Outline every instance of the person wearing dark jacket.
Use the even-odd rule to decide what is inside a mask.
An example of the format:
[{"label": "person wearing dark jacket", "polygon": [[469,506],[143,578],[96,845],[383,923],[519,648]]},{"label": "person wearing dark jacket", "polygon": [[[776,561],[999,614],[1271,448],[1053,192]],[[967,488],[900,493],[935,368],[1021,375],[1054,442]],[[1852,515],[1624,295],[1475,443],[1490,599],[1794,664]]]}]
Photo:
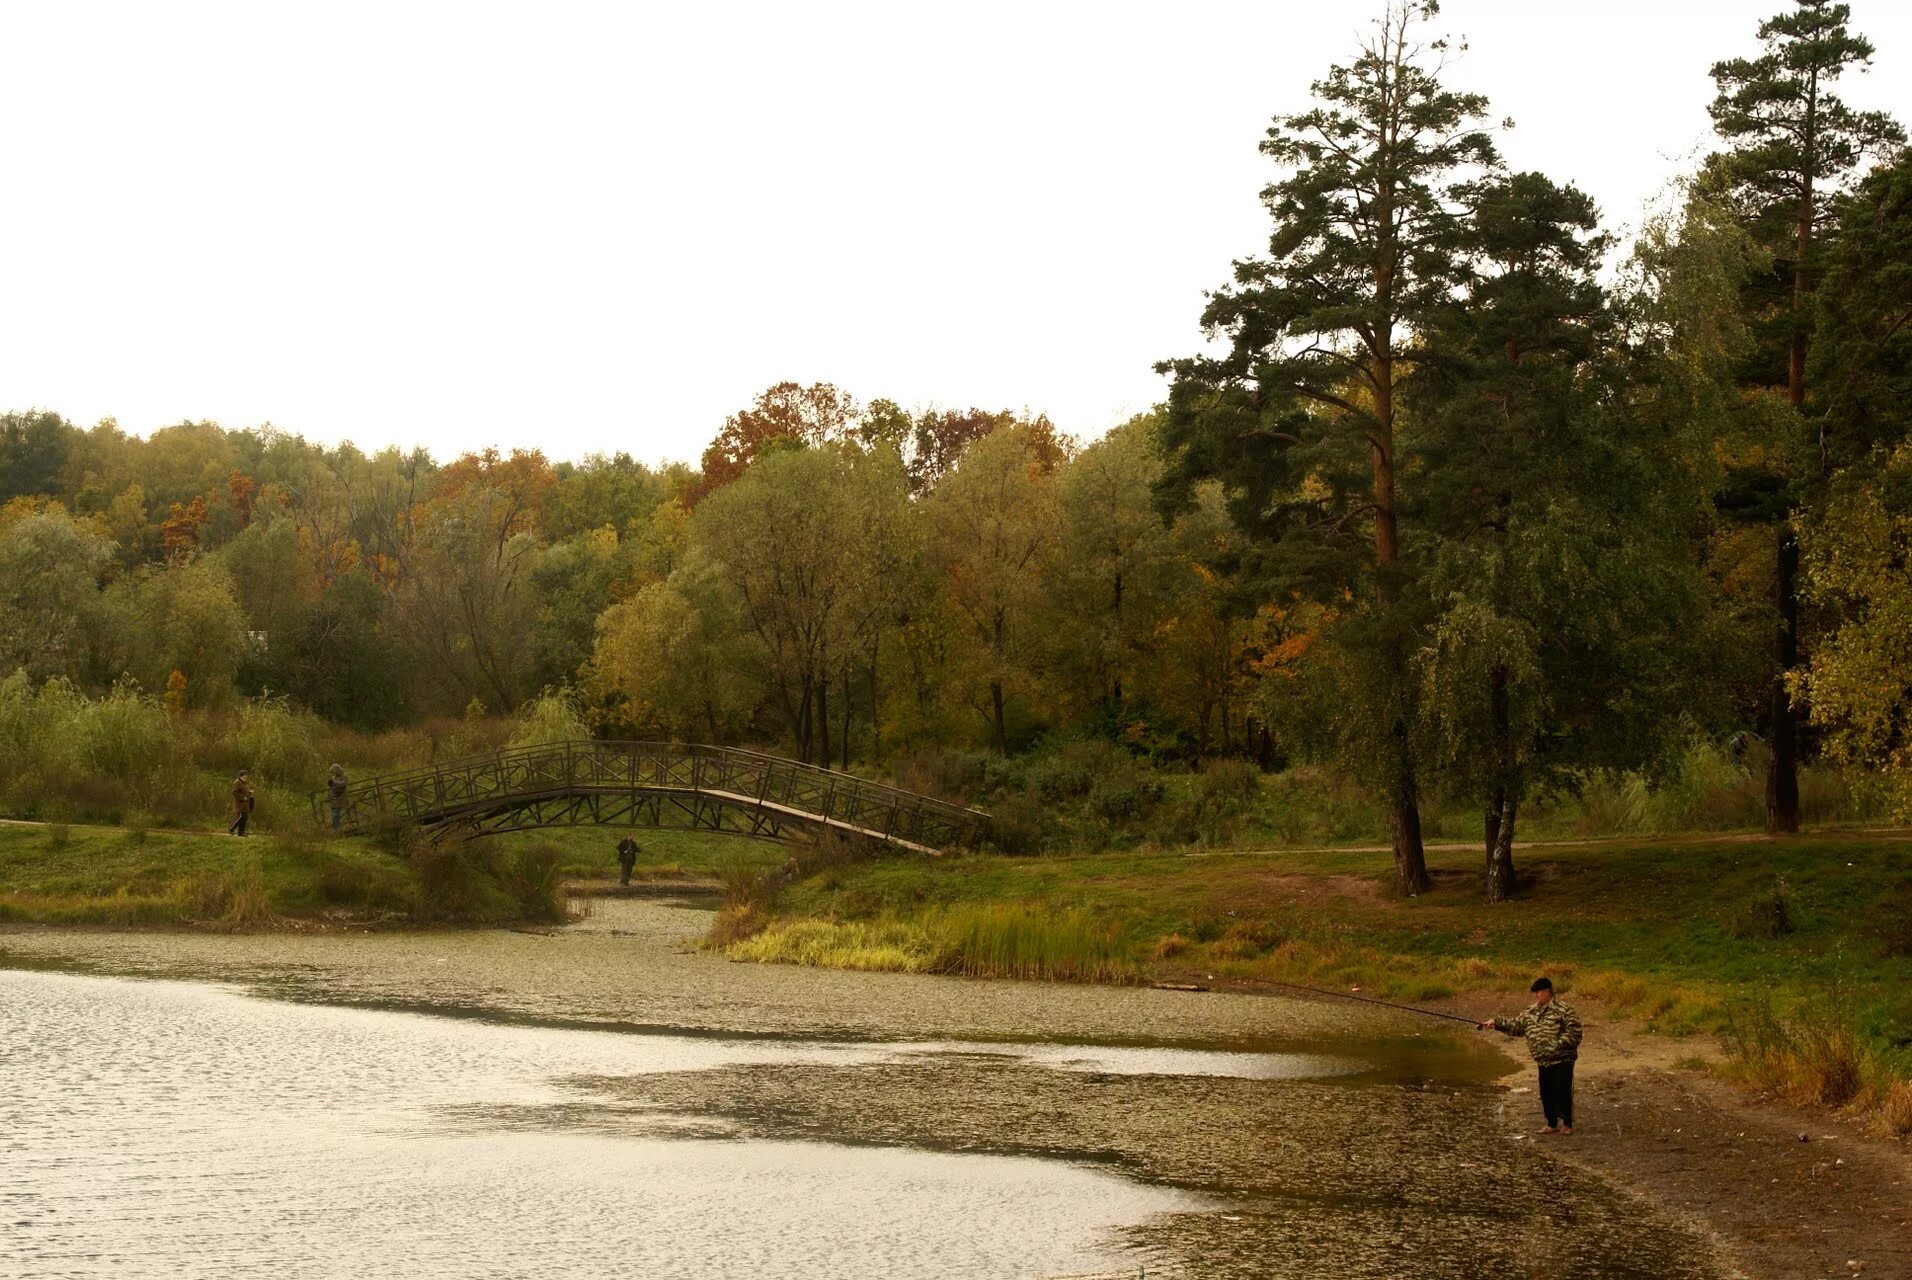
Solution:
[{"label": "person wearing dark jacket", "polygon": [[639,847],[633,838],[627,834],[616,845],[617,859],[620,870],[620,885],[629,886],[635,865]]},{"label": "person wearing dark jacket", "polygon": [[1569,1007],[1555,999],[1550,979],[1541,976],[1530,986],[1536,1002],[1512,1019],[1495,1017],[1477,1023],[1478,1030],[1493,1028],[1508,1036],[1523,1037],[1538,1068],[1538,1085],[1546,1126],[1543,1133],[1571,1135],[1573,1131],[1572,1077],[1582,1034],[1581,1020]]},{"label": "person wearing dark jacket", "polygon": [[335,832],[340,830],[342,818],[347,805],[348,781],[342,765],[335,763],[330,766],[327,782],[327,794],[331,815],[331,827]]},{"label": "person wearing dark jacket", "polygon": [[256,797],[249,780],[249,771],[242,769],[238,773],[230,788],[232,817],[228,830],[231,835],[246,836],[249,817],[255,806]]}]

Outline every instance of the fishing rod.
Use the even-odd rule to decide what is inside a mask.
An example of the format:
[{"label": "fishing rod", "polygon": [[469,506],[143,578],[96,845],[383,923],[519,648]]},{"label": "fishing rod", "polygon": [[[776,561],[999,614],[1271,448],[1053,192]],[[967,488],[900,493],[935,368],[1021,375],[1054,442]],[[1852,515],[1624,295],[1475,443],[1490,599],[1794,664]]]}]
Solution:
[{"label": "fishing rod", "polygon": [[1434,1018],[1458,1022],[1476,1028],[1480,1020],[1366,996],[1311,987],[1300,984],[1268,979],[1256,979],[1257,982],[1310,994],[1378,1006]]}]

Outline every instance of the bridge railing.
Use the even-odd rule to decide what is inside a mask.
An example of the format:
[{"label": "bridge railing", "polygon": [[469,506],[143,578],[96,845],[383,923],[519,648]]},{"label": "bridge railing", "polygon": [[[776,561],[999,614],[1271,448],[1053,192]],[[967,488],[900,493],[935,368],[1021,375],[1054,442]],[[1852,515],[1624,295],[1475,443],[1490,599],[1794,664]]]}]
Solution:
[{"label": "bridge railing", "polygon": [[[355,829],[386,815],[426,825],[542,797],[593,792],[647,792],[703,795],[731,805],[771,810],[800,822],[837,827],[933,848],[971,843],[980,835],[986,814],[831,769],[738,748],[631,741],[575,740],[513,749],[427,767],[365,778],[351,783],[341,825]],[[314,795],[315,812],[324,813],[324,792]]]}]

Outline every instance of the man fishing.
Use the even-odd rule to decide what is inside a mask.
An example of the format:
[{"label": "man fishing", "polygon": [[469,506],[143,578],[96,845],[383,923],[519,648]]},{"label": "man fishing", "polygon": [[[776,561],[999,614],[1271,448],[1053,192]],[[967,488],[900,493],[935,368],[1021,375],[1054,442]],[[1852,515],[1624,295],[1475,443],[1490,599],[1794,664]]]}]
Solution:
[{"label": "man fishing", "polygon": [[1543,1133],[1571,1135],[1573,1131],[1572,1085],[1574,1068],[1583,1028],[1577,1015],[1569,1007],[1555,1000],[1551,981],[1543,975],[1529,987],[1535,998],[1533,1004],[1513,1019],[1495,1017],[1476,1023],[1478,1030],[1494,1029],[1508,1036],[1524,1037],[1538,1069],[1539,1094],[1546,1123]]}]

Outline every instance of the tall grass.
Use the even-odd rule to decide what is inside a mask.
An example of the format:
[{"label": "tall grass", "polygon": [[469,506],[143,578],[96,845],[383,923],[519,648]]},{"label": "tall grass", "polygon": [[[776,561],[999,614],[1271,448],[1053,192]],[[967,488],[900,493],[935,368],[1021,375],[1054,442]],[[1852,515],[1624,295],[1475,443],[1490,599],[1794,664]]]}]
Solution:
[{"label": "tall grass", "polygon": [[936,970],[942,945],[938,937],[922,924],[901,921],[843,922],[804,921],[768,930],[762,928],[747,937],[726,940],[724,930],[713,934],[713,945],[721,946],[732,959],[762,963],[786,963],[826,968],[896,972],[927,972]]},{"label": "tall grass", "polygon": [[762,926],[746,937],[735,937],[720,920],[707,941],[735,959],[851,969],[942,973],[987,978],[1113,983],[1137,981],[1142,970],[1134,948],[1120,930],[1081,911],[1048,912],[1018,904],[952,906],[917,920],[808,921]]},{"label": "tall grass", "polygon": [[1878,1066],[1870,1059],[1851,1018],[1839,1010],[1822,1006],[1810,1007],[1791,1015],[1779,1015],[1770,1003],[1761,1001],[1731,1010],[1722,1039],[1730,1054],[1730,1073],[1755,1086],[1775,1092],[1794,1104],[1841,1107],[1857,1099]]},{"label": "tall grass", "polygon": [[1135,979],[1140,971],[1133,950],[1117,929],[1081,911],[1050,913],[1012,903],[951,908],[936,924],[941,940],[938,969],[967,976],[1086,982],[1127,982]]}]

